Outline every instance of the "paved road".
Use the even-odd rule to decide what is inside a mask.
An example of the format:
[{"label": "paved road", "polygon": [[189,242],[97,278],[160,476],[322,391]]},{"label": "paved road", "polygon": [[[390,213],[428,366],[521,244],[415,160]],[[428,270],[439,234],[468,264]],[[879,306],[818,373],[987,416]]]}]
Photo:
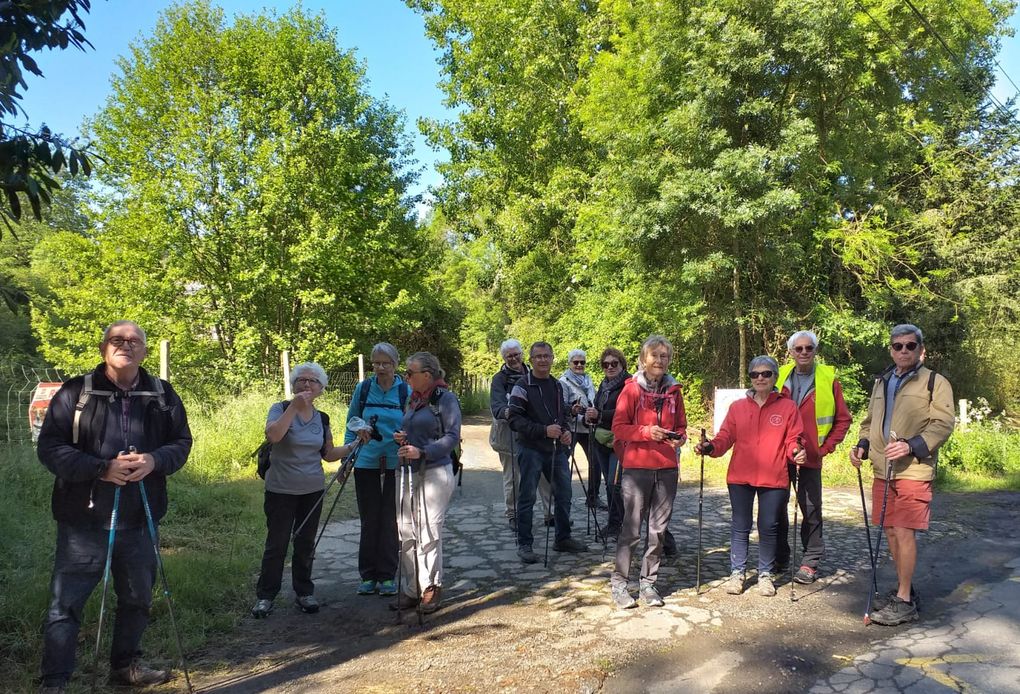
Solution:
[{"label": "paved road", "polygon": [[[614,554],[586,536],[585,510],[576,477],[572,515],[576,536],[591,542],[591,552],[578,555],[550,553],[549,565],[521,565],[504,519],[498,459],[487,446],[488,426],[477,422],[464,427],[467,467],[463,490],[457,492],[446,523],[444,609],[431,618],[436,630],[415,635],[371,625],[390,620],[383,607],[353,596],[359,526],[357,520],[334,521],[327,530],[316,560],[317,593],[324,601],[322,620],[331,620],[359,639],[356,650],[323,651],[321,634],[308,634],[309,652],[278,675],[259,675],[243,685],[215,685],[203,691],[232,692],[262,691],[287,683],[288,691],[346,691],[322,685],[323,681],[354,683],[367,662],[375,662],[382,691],[474,691],[737,692],[1020,691],[1020,541],[1016,532],[1020,495],[938,496],[934,522],[922,545],[918,582],[926,602],[920,623],[899,628],[865,627],[860,619],[870,574],[857,490],[825,491],[827,557],[822,580],[809,587],[798,587],[796,602],[785,578],[776,597],[765,598],[752,591],[732,597],[717,588],[728,573],[729,507],[724,489],[706,489],[701,593],[696,588],[697,486],[683,485],[677,495],[672,528],[681,546],[679,558],[665,561],[658,584],[667,604],[661,609],[614,610],[607,587]],[[437,657],[426,675],[406,670],[405,649],[426,649],[471,632],[474,644],[466,662]],[[280,615],[275,627],[301,634],[308,629]],[[252,647],[258,658],[270,658],[269,649],[280,646],[267,632],[264,647]],[[535,527],[535,551],[544,550],[544,528]],[[887,559],[880,585],[891,585],[892,573]],[[248,637],[258,636],[262,623],[251,626]],[[520,657],[506,659],[510,643]]]}]

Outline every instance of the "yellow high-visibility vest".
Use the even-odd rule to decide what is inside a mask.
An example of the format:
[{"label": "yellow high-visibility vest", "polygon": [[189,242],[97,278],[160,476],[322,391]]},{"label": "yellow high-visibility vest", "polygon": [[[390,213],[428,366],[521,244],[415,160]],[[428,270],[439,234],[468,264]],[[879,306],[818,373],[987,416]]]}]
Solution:
[{"label": "yellow high-visibility vest", "polygon": [[[834,386],[835,376],[835,368],[815,362],[814,370],[815,416],[818,435],[818,446],[822,445],[826,437],[831,430],[834,422],[835,408]],[[792,361],[780,367],[777,383],[780,391],[796,366]]]}]

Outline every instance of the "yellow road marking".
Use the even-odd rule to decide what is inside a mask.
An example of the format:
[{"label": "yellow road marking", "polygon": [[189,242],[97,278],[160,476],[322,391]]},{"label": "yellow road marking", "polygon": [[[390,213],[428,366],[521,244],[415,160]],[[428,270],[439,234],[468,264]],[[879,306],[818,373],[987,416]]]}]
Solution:
[{"label": "yellow road marking", "polygon": [[927,677],[949,688],[954,692],[969,693],[978,691],[968,684],[950,674],[934,669],[939,665],[957,663],[987,663],[988,661],[979,655],[946,655],[937,657],[921,658],[907,658],[895,660],[896,664],[919,669]]}]

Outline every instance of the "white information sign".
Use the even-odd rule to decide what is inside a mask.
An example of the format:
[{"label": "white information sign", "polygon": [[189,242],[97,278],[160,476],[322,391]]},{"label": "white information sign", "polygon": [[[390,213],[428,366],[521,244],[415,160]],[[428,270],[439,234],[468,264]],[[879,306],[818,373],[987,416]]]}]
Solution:
[{"label": "white information sign", "polygon": [[718,432],[731,404],[746,396],[746,389],[732,388],[715,388],[714,395],[713,430],[711,433],[713,437]]}]

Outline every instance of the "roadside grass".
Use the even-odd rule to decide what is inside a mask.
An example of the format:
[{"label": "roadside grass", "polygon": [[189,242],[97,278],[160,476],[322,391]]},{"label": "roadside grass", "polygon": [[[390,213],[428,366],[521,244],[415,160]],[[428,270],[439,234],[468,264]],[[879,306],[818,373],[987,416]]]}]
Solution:
[{"label": "roadside grass", "polygon": [[[169,480],[170,508],[160,527],[162,556],[184,651],[193,656],[210,642],[231,632],[249,613],[264,542],[263,483],[256,475],[250,454],[262,440],[266,413],[274,398],[268,393],[255,392],[231,399],[218,408],[190,405],[188,411],[195,442],[188,464]],[[34,691],[41,654],[41,626],[45,615],[55,546],[55,525],[50,512],[51,474],[38,462],[32,445],[1,448],[0,477],[0,680],[12,691]],[[148,660],[163,665],[177,663],[178,653],[162,584],[157,578],[151,621],[142,644]],[[102,586],[96,589],[85,610],[79,642],[78,669],[69,692],[86,691],[90,678]],[[334,518],[356,517],[353,489],[347,489],[339,502]],[[332,416],[338,438],[345,412],[339,404],[323,400],[319,405]],[[112,621],[105,622],[99,681],[104,683]],[[336,465],[326,465],[327,474],[335,473]]]}]

